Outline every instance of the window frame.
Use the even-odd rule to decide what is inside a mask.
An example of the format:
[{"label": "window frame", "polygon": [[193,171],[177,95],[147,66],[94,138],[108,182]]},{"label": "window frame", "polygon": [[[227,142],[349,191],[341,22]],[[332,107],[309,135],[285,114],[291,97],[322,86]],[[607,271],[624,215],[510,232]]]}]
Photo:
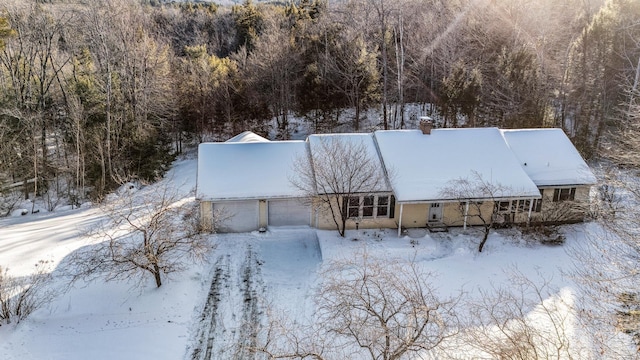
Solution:
[{"label": "window frame", "polygon": [[539,189],[541,198],[539,199],[535,199],[534,201],[533,212],[538,213],[540,213],[542,210],[542,204],[544,197],[544,189]]},{"label": "window frame", "polygon": [[378,196],[372,195],[366,195],[360,197],[361,204],[360,209],[361,209],[360,216],[362,218],[375,218],[375,212],[377,209],[375,205]]},{"label": "window frame", "polygon": [[[505,200],[503,201],[498,201],[498,213],[508,213],[512,212],[512,201],[510,200]],[[506,203],[506,207],[505,205]]]},{"label": "window frame", "polygon": [[[360,197],[358,196],[350,196],[346,198],[346,210],[347,218],[355,218],[360,216]],[[354,216],[352,215],[352,211],[354,211],[358,215]]]},{"label": "window frame", "polygon": [[574,201],[575,199],[576,187],[566,187],[562,188],[554,188],[553,202]]},{"label": "window frame", "polygon": [[517,212],[528,212],[531,205],[531,199],[521,199],[517,200]]}]

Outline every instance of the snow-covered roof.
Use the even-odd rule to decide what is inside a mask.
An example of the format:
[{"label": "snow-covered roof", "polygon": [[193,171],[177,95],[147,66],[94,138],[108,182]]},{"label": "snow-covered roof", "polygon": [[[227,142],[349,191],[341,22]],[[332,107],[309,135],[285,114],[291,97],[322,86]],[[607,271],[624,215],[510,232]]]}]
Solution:
[{"label": "snow-covered roof", "polygon": [[231,143],[235,143],[258,142],[268,142],[269,140],[250,131],[245,131],[227,140],[226,142]]},{"label": "snow-covered roof", "polygon": [[[499,129],[495,128],[474,128],[472,129],[434,129],[427,135],[418,130],[375,131],[375,138],[388,172],[392,174],[390,181],[397,200],[401,202],[414,202],[434,200],[447,200],[443,193],[444,189],[451,185],[454,180],[465,178],[472,179],[475,171],[484,181],[507,188],[509,193],[503,193],[503,197],[540,197],[539,190],[522,168],[518,160],[506,144]],[[486,194],[469,194],[476,199],[487,198]]]},{"label": "snow-covered roof", "polygon": [[531,129],[501,130],[504,137],[522,167],[535,184],[539,186],[564,185],[588,185],[596,183],[596,179],[590,169],[569,139],[561,129]]},{"label": "snow-covered roof", "polygon": [[[310,150],[315,166],[321,161],[323,141],[343,141],[363,147],[363,151],[375,162],[380,177],[386,179],[368,191],[382,192],[393,191],[398,202],[421,202],[447,199],[444,190],[456,180],[465,178],[472,180],[477,174],[485,181],[509,190],[498,197],[539,197],[538,186],[588,185],[596,182],[594,175],[570,141],[560,129],[501,130],[496,128],[471,128],[467,129],[434,129],[428,136],[417,130],[394,130],[363,134],[333,134],[309,135],[306,143],[302,141],[270,141],[250,132],[244,132],[224,143],[203,143],[199,148],[197,187],[197,198],[205,200],[280,198],[305,196],[291,182],[297,175],[293,164],[297,158],[307,159]],[[478,199],[488,198],[487,194],[469,194]]]},{"label": "snow-covered roof", "polygon": [[[361,147],[366,153],[367,158],[372,160],[377,172],[372,178],[381,181],[374,181],[376,185],[365,192],[387,192],[391,191],[385,175],[383,166],[372,133],[343,133],[339,134],[317,134],[308,136],[309,147],[314,167],[326,160],[321,158],[327,152],[322,150],[323,146],[331,146],[332,142],[342,142],[348,146],[355,150]],[[320,193],[323,186],[319,183],[321,179],[315,178],[318,183],[318,190]]]},{"label": "snow-covered roof", "polygon": [[199,145],[198,152],[197,198],[203,200],[244,199],[283,198],[303,196],[302,192],[293,186],[290,181],[291,177],[296,175],[294,164],[298,158],[307,159],[306,143],[302,141],[256,141],[258,142],[220,143],[203,143]]}]

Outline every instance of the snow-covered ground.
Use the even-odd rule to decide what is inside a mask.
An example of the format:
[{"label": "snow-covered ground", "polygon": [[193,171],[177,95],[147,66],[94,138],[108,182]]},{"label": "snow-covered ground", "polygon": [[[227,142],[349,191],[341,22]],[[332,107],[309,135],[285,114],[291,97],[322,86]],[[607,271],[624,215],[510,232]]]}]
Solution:
[{"label": "snow-covered ground", "polygon": [[[139,289],[126,282],[95,282],[77,284],[20,324],[0,327],[0,359],[205,359],[246,358],[245,349],[237,344],[252,345],[255,329],[251,326],[263,321],[266,307],[281,309],[295,319],[310,319],[314,308],[314,290],[319,281],[318,270],[329,261],[365,251],[369,254],[387,257],[392,261],[414,260],[426,270],[437,273],[435,286],[443,296],[463,293],[472,297],[477,291],[509,282],[505,270],[516,267],[525,275],[535,277],[541,272],[564,297],[572,297],[572,282],[560,274],[571,262],[565,250],[573,244],[582,242],[589,224],[563,227],[567,242],[561,246],[545,246],[525,241],[518,231],[508,230],[492,233],[482,254],[476,251],[480,235],[477,229],[454,229],[447,233],[432,234],[420,229],[411,230],[399,239],[392,230],[364,230],[347,232],[346,238],[340,238],[336,232],[301,228],[270,229],[267,233],[231,234],[211,235],[216,247],[202,264],[191,264],[186,271],[174,275],[157,289],[151,279]],[[104,216],[97,207],[78,209],[0,219],[0,265],[9,267],[12,275],[27,275],[38,260],[52,260],[57,274],[69,253],[88,244],[82,232]],[[187,159],[176,162],[164,181],[172,181],[187,196],[195,184],[196,159]],[[66,284],[60,278],[55,285],[63,288]]]}]

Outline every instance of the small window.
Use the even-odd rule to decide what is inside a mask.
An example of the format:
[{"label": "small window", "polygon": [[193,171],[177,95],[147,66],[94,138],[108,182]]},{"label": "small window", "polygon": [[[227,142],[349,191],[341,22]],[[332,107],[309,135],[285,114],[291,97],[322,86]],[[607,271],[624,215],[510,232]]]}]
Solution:
[{"label": "small window", "polygon": [[363,212],[362,216],[365,217],[373,217],[374,201],[374,196],[364,196],[363,201]]},{"label": "small window", "polygon": [[576,188],[563,188],[559,189],[555,189],[554,192],[554,196],[553,200],[554,202],[565,201],[572,201],[576,198],[575,197]]}]

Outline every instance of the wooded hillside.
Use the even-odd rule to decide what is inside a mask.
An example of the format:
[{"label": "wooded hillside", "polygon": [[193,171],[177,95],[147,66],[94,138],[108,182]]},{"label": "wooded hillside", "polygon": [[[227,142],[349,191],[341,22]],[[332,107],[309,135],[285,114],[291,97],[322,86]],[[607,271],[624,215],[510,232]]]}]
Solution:
[{"label": "wooded hillside", "polygon": [[343,114],[350,113],[353,129],[359,131],[364,110],[375,106],[382,114],[378,129],[404,128],[406,103],[434,103],[433,115],[441,126],[563,127],[586,158],[596,155],[602,138],[622,125],[637,102],[640,62],[640,3],[636,0],[348,0],[340,1],[302,0],[286,4],[246,3],[230,7],[186,2],[166,4],[157,1],[111,0],[71,1],[4,1],[0,7],[0,192],[11,190],[10,184],[24,182],[26,191],[65,193],[71,199],[98,196],[129,179],[152,179],[161,173],[173,155],[180,152],[184,141],[194,142],[231,135],[248,129],[264,135],[275,117],[278,137],[288,139],[290,115],[306,116],[316,132],[331,132]]}]

